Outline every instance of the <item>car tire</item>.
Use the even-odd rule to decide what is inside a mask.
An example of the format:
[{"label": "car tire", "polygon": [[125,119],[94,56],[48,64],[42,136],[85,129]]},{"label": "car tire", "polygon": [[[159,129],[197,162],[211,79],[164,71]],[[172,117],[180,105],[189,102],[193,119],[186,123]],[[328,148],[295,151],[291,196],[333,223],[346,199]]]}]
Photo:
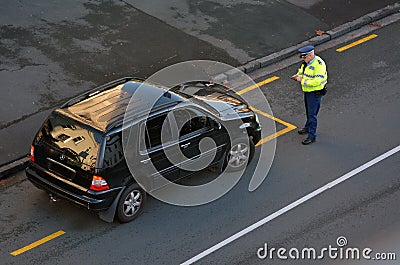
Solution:
[{"label": "car tire", "polygon": [[227,150],[225,156],[224,168],[228,171],[233,172],[231,171],[236,171],[243,170],[254,157],[255,148],[254,144],[252,140],[248,138],[240,138],[242,139],[235,140],[228,150]]},{"label": "car tire", "polygon": [[144,190],[136,183],[134,183],[127,187],[120,197],[117,208],[117,215],[120,222],[124,223],[129,222],[133,220],[141,213],[145,203],[146,199],[146,194]]}]

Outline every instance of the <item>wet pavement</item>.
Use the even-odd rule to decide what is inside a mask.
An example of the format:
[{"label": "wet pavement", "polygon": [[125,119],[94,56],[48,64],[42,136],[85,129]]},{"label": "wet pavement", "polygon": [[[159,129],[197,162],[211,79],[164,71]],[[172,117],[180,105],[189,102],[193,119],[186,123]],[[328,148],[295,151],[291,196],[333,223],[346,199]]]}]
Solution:
[{"label": "wet pavement", "polygon": [[239,1],[195,1],[185,0],[163,1],[151,1],[134,0],[97,2],[81,0],[67,1],[29,1],[25,0],[17,1],[3,0],[0,4],[0,90],[0,165],[27,154],[34,134],[50,111],[67,99],[95,86],[123,76],[146,77],[165,67],[181,61],[204,59],[213,60],[237,66],[255,58],[261,57],[305,40],[315,35],[317,29],[325,30],[397,1],[329,1],[266,1],[243,0]]},{"label": "wet pavement", "polygon": [[[400,21],[379,29],[368,26],[319,47],[327,46],[317,54],[327,62],[329,73],[329,91],[322,101],[318,122],[318,141],[310,146],[301,145],[301,140],[305,138],[293,130],[279,136],[273,164],[263,184],[256,191],[248,192],[248,186],[257,160],[253,160],[240,180],[232,190],[214,202],[194,207],[182,207],[170,205],[148,196],[143,213],[131,223],[126,224],[102,222],[97,215],[63,200],[50,203],[48,194],[37,189],[26,179],[23,171],[18,172],[8,179],[0,181],[0,264],[127,264],[180,264],[217,245],[223,246],[193,264],[230,264],[360,265],[371,264],[388,265],[399,264],[400,242],[400,218],[400,180],[399,176],[400,154],[399,137],[400,132],[399,91],[397,85],[400,81],[400,51],[398,47],[400,36],[392,33],[400,31]],[[268,98],[275,117],[280,119],[277,130],[283,129],[282,121],[301,128],[305,120],[303,97],[300,86],[288,77],[297,70],[300,63],[296,55],[297,63],[273,72],[279,79],[262,86],[260,90]],[[380,253],[396,253],[397,260],[373,260],[333,257],[321,249],[331,246],[337,249],[339,237],[344,237],[349,244],[342,250],[372,248],[371,256]],[[260,259],[256,252],[266,244],[271,248],[297,249],[316,248],[319,258],[293,258],[294,254],[282,261],[275,253],[272,258]],[[370,33],[378,34],[377,38],[340,53],[335,50]],[[184,180],[188,185],[196,185],[214,177],[210,171],[203,171]],[[57,232],[64,234],[16,256],[10,254]],[[265,73],[257,78],[253,77],[257,83],[270,77],[272,73]],[[268,222],[251,232],[250,228],[266,218]],[[396,147],[396,152],[382,160],[382,155]],[[242,234],[227,245],[225,240],[236,234]],[[258,95],[258,90],[250,90],[242,96]],[[347,180],[339,183],[343,177],[351,175]],[[260,115],[262,125],[267,117]],[[298,206],[289,210],[294,204]]]},{"label": "wet pavement", "polygon": [[[372,12],[385,6],[395,3],[397,1],[383,0],[378,1],[360,0],[342,1],[332,0],[318,1],[310,0],[306,1],[296,0],[290,0],[290,1],[307,9],[307,12],[321,21],[327,24],[329,28],[335,27],[347,22],[358,18],[370,12]],[[300,4],[305,2],[316,2],[315,5],[309,6],[304,6]]]}]

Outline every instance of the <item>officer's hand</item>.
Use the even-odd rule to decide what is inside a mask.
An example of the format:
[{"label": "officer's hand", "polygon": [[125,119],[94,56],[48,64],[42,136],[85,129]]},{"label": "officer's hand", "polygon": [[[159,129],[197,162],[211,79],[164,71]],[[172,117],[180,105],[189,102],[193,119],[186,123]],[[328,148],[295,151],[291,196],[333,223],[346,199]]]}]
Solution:
[{"label": "officer's hand", "polygon": [[295,75],[294,74],[291,78],[299,82],[301,82],[302,78],[302,77]]}]

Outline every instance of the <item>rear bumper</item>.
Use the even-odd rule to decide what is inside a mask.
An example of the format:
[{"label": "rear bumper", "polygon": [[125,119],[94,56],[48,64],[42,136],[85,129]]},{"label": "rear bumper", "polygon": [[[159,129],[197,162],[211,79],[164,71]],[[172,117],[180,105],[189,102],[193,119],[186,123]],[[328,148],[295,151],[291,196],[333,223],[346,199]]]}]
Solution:
[{"label": "rear bumper", "polygon": [[95,192],[90,190],[71,186],[61,180],[52,173],[35,164],[30,164],[25,170],[28,180],[36,186],[36,187],[56,196],[67,200],[77,205],[92,211],[103,211],[109,208],[123,187],[115,188],[110,190],[99,192]]}]

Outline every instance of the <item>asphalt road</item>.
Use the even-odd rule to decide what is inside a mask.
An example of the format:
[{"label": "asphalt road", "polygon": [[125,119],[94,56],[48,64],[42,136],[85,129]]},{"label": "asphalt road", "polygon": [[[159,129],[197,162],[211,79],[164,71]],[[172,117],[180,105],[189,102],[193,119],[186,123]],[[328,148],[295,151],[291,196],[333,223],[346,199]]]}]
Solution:
[{"label": "asphalt road", "polygon": [[315,29],[327,30],[392,3],[396,0],[367,1],[363,0],[338,0],[278,1],[274,0],[252,1],[247,0],[235,1],[200,1],[188,0],[166,1],[117,0],[97,2],[84,0],[56,1],[39,0],[35,1],[23,0],[19,1],[3,0],[0,3],[0,147],[0,165],[7,163],[28,153],[30,144],[35,133],[51,110],[72,97],[98,85],[125,76],[135,76],[144,78],[167,66],[183,61],[204,59],[217,61],[237,66],[255,58],[259,58],[293,45],[315,36]]},{"label": "asphalt road", "polygon": [[[134,222],[122,225],[104,223],[93,214],[62,201],[51,203],[45,193],[36,189],[26,179],[9,186],[5,182],[0,195],[0,259],[3,264],[180,264],[291,203],[399,145],[400,125],[399,93],[400,61],[400,36],[392,32],[400,32],[400,22],[383,28],[376,30],[377,38],[340,53],[334,50],[344,44],[319,53],[327,61],[329,72],[329,93],[323,100],[320,116],[318,141],[310,146],[301,146],[302,136],[292,131],[277,137],[276,157],[266,180],[255,192],[248,192],[249,175],[245,175],[235,188],[217,201],[199,207],[178,207],[165,204],[150,198],[143,214]],[[327,258],[320,260],[278,260],[259,260],[256,251],[267,243],[271,247],[299,248],[310,247],[320,249],[329,245],[336,246],[336,239],[340,236],[345,236],[350,247],[371,248],[376,252],[396,253],[399,260],[400,250],[399,229],[400,169],[400,153],[396,153],[343,182],[300,204],[295,208],[199,260],[198,264],[395,264],[399,261],[372,261],[332,260]],[[275,74],[280,79],[261,87],[276,117],[300,128],[305,123],[301,89],[287,77],[294,73],[298,65],[293,65],[263,77],[259,72],[259,82]],[[9,253],[62,229],[65,234],[31,250],[14,257]],[[12,179],[17,180],[24,175],[21,171]],[[276,124],[278,131],[283,125]],[[198,178],[209,173],[204,171]]]}]

